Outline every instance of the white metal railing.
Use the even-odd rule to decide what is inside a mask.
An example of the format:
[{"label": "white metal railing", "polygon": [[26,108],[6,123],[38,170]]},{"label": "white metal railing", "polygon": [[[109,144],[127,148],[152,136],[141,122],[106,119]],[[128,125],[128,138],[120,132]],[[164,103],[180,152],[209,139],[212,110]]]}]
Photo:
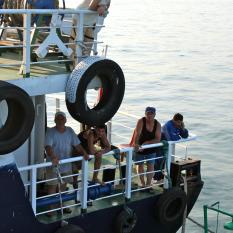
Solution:
[{"label": "white metal railing", "polygon": [[[52,197],[58,194],[58,193],[48,195],[40,197],[37,197],[37,184],[50,181],[57,178],[41,181],[37,181],[37,173],[38,169],[39,169],[51,166],[52,164],[50,161],[45,163],[37,164],[19,168],[19,171],[22,172],[29,171],[31,175],[30,178],[30,184],[25,184],[25,186],[30,187],[30,198],[32,207],[35,215],[39,215],[50,212],[55,210],[59,210],[60,208],[50,210],[41,212],[37,212],[37,201],[43,198],[48,197]],[[133,161],[133,155],[134,147],[129,147],[125,148],[121,148],[118,152],[121,153],[126,152],[126,175],[124,179],[125,181],[125,191],[120,193],[115,194],[111,194],[103,197],[99,197],[95,200],[99,200],[109,198],[120,195],[124,195],[126,199],[131,199],[132,193],[141,189],[132,190],[132,181],[134,177],[146,174],[148,174],[148,172],[141,174],[134,175],[132,170],[133,164],[138,163]],[[79,191],[80,200],[81,202],[81,206],[82,211],[86,212],[87,208],[87,203],[91,200],[88,200],[88,188],[98,186],[96,185],[88,185],[88,181],[89,173],[95,170],[89,171],[88,163],[90,162],[85,160],[80,157],[76,157],[67,159],[60,160],[60,164],[70,163],[78,161],[82,161],[82,173],[78,175],[81,176],[81,189],[75,189],[72,191]],[[172,148],[171,145],[184,142],[195,140],[197,136],[191,136],[191,137],[177,141],[168,142],[168,148],[167,165],[165,169],[169,175],[170,173],[170,166],[172,153],[171,152]],[[139,149],[145,149],[149,148],[160,147],[164,145],[161,143],[155,143],[157,144],[144,145]],[[114,151],[111,151],[103,155],[104,156],[114,155]],[[120,179],[116,179],[105,183],[110,183],[122,180]],[[66,208],[75,206],[80,204],[74,204],[64,207]],[[68,176],[70,177],[77,176],[77,174],[73,174]],[[67,193],[71,191],[65,191],[61,193],[63,194]],[[97,171],[103,170],[102,168]],[[91,156],[92,159],[95,156]],[[142,161],[148,161],[147,159]],[[163,182],[166,183],[166,181]]]},{"label": "white metal railing", "polygon": [[[7,25],[2,24],[0,27],[1,31],[5,30],[14,29],[19,30],[23,32],[23,42],[18,41],[18,44],[0,46],[0,50],[4,48],[11,49],[22,49],[23,57],[22,62],[13,62],[9,64],[0,64],[0,67],[6,67],[17,66],[21,65],[21,73],[26,77],[30,76],[31,65],[49,63],[64,62],[68,62],[72,60],[67,56],[62,60],[57,59],[53,59],[49,61],[43,61],[31,62],[31,52],[33,48],[38,47],[43,47],[44,53],[47,53],[48,46],[41,46],[44,41],[40,44],[41,43],[35,43],[35,40],[33,41],[35,29],[39,30],[44,29],[46,30],[51,29],[47,32],[52,35],[52,30],[63,29],[67,28],[71,30],[74,29],[76,30],[76,38],[74,38],[74,42],[65,43],[58,39],[59,37],[56,32],[53,34],[54,38],[51,43],[54,42],[55,44],[48,44],[50,47],[54,45],[58,46],[60,50],[65,48],[69,49],[66,47],[72,45],[77,48],[73,51],[77,54],[73,57],[75,57],[78,63],[82,58],[82,47],[86,44],[91,42],[85,42],[84,41],[83,29],[86,27],[93,27],[93,25],[85,25],[84,19],[85,15],[90,14],[95,14],[97,18],[97,12],[88,10],[60,9],[0,9],[0,15],[11,15],[13,14],[22,15],[23,21],[23,25],[18,27],[13,25],[12,27]],[[50,27],[37,25],[32,26],[32,16],[36,16],[35,15],[39,16],[44,15],[50,15],[55,18],[55,16],[62,15],[77,15],[77,25],[73,25],[70,21],[70,25],[59,25],[53,24],[51,19]],[[97,52],[97,44],[103,43],[97,40],[97,33],[95,33],[95,37],[93,43],[92,41],[94,53],[95,55]],[[62,42],[57,45],[55,42],[56,40]],[[96,25],[96,27],[105,27],[102,25]]]}]

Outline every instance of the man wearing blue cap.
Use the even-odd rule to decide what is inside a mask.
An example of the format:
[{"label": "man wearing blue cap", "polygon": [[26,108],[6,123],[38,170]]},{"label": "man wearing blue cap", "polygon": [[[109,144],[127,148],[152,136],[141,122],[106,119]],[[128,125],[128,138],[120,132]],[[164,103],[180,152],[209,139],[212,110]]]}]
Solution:
[{"label": "man wearing blue cap", "polygon": [[[139,146],[148,144],[152,144],[160,142],[161,136],[161,125],[155,118],[156,113],[156,109],[153,107],[146,107],[145,112],[145,117],[142,118],[138,120],[137,124],[135,129],[133,142],[132,144],[135,148],[136,149],[135,160],[136,161],[138,166],[138,170],[141,175],[140,174],[140,179],[142,187],[150,187],[153,176],[154,167],[156,155],[156,148],[151,148],[140,150],[138,150]],[[146,162],[147,166],[147,170],[148,174],[146,174],[146,181],[145,183],[144,174],[144,162],[139,162],[146,159],[152,159]]]}]

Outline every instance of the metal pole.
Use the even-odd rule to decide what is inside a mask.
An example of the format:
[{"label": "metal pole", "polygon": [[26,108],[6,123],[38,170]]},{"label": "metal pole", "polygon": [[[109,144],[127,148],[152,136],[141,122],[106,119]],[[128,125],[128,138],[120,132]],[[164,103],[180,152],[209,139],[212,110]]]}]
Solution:
[{"label": "metal pole", "polygon": [[76,32],[79,32],[76,35],[76,40],[75,38],[76,45],[75,45],[76,47],[75,52],[76,50],[76,58],[77,60],[75,62],[76,64],[80,62],[82,58],[82,47],[80,46],[80,42],[82,46],[83,44],[84,37],[83,34],[83,30],[84,18],[84,14],[82,13],[80,13],[79,16],[78,24],[76,26]]},{"label": "metal pole", "polygon": [[170,176],[170,169],[172,157],[172,153],[174,146],[168,142],[168,151],[167,166],[167,171]]},{"label": "metal pole", "polygon": [[31,179],[31,195],[30,199],[31,197],[32,208],[35,215],[36,215],[37,210],[36,209],[36,202],[37,184],[36,180],[37,174],[37,168],[35,167],[32,168]]},{"label": "metal pole", "polygon": [[163,184],[164,189],[168,189],[169,188],[169,184],[170,170],[171,161],[172,153],[173,146],[169,141],[168,144],[168,152],[166,164],[165,169],[164,186]]},{"label": "metal pole", "polygon": [[[188,192],[187,181],[186,170],[184,170],[181,172],[182,178],[183,176],[184,186],[184,190],[187,196]],[[183,215],[183,220],[182,229],[181,233],[185,233],[186,225],[187,208],[187,204],[186,203],[185,209]]]},{"label": "metal pole", "polygon": [[82,161],[82,175],[81,173],[82,177],[81,190],[80,200],[81,198],[81,213],[86,213],[87,211],[87,197],[88,181],[88,161],[84,159]]},{"label": "metal pole", "polygon": [[208,208],[207,205],[205,205],[203,206],[204,214],[204,233],[208,233],[208,219],[207,212]]},{"label": "metal pole", "polygon": [[56,112],[60,111],[60,99],[58,98],[56,98]]},{"label": "metal pole", "polygon": [[30,77],[30,66],[31,54],[30,49],[31,43],[31,29],[30,31],[31,23],[31,14],[29,13],[23,15],[24,22],[23,43],[23,63],[20,70],[20,73],[23,73],[23,77],[25,78]]},{"label": "metal pole", "polygon": [[111,144],[111,138],[112,128],[112,124],[111,120],[107,122],[107,138],[110,144]]},{"label": "metal pole", "polygon": [[128,150],[128,155],[126,157],[126,181],[125,185],[126,189],[126,195],[125,193],[126,200],[130,200],[131,198],[131,187],[132,171],[132,158],[133,150],[131,147],[129,151]]}]

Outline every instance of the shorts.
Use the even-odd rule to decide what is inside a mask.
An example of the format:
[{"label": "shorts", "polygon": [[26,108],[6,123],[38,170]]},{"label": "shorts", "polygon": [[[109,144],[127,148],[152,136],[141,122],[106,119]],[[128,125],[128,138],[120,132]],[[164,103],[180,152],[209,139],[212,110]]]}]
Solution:
[{"label": "shorts", "polygon": [[[52,179],[57,178],[57,174],[55,168],[53,167],[47,167],[46,170],[46,179]],[[69,177],[63,178],[63,176],[71,175],[73,174],[69,171],[65,172],[62,172],[61,174],[62,180],[66,183],[72,183],[73,181],[72,177]],[[56,180],[47,181],[46,184],[49,185],[57,185],[59,183],[58,179],[54,179]]]},{"label": "shorts", "polygon": [[[148,164],[155,164],[156,154],[156,153],[147,154],[143,154],[135,153],[134,156],[134,160],[136,165],[140,165],[144,163],[145,162]],[[141,160],[145,160],[146,159],[155,159],[153,160],[152,160],[140,162]]]},{"label": "shorts", "polygon": [[[72,162],[72,172],[74,173],[78,173],[78,171],[82,169],[82,160],[80,161]],[[81,156],[78,152],[77,154],[76,151],[73,151],[72,158],[75,157],[82,157],[82,154]]]},{"label": "shorts", "polygon": [[82,161],[75,161],[77,162],[73,162],[72,165],[72,172],[74,173],[78,173],[78,171],[82,169]]}]

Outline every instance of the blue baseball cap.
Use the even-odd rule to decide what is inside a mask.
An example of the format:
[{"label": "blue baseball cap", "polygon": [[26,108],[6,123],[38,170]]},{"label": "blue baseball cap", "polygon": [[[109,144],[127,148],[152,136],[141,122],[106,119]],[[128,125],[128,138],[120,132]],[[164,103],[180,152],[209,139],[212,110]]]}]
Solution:
[{"label": "blue baseball cap", "polygon": [[156,109],[153,107],[148,107],[150,106],[146,107],[145,112],[150,112],[154,114],[156,113]]}]

